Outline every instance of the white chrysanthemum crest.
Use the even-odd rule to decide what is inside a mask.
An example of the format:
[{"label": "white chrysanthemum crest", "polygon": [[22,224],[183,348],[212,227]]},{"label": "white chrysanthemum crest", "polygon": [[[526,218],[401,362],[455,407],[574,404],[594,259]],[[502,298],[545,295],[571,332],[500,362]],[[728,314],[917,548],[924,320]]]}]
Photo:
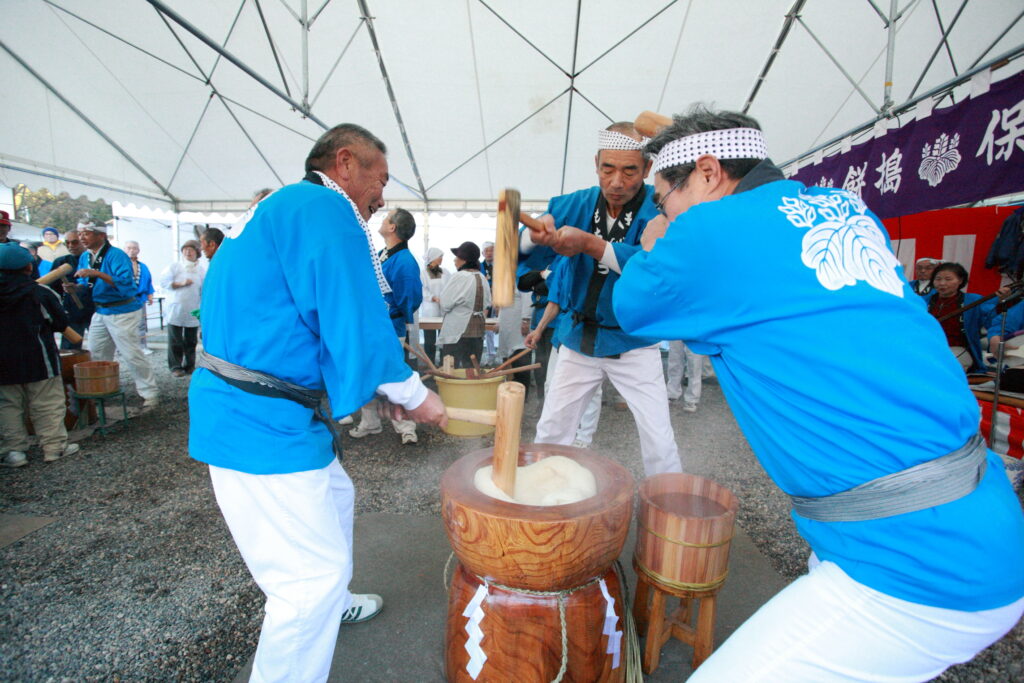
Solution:
[{"label": "white chrysanthemum crest", "polygon": [[888,247],[884,235],[874,219],[867,215],[867,207],[859,197],[845,190],[821,194],[800,194],[797,198],[785,197],[778,208],[795,227],[807,229],[802,242],[802,262],[808,267],[814,269],[819,281],[825,288],[833,291],[862,281],[879,290],[903,298],[903,283],[895,273],[900,264]]}]

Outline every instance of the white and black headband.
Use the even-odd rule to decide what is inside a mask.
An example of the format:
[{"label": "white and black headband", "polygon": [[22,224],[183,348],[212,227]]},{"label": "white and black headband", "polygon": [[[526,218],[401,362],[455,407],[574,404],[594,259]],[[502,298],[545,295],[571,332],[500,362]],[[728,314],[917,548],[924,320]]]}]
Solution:
[{"label": "white and black headband", "polygon": [[687,136],[673,140],[665,145],[660,151],[654,161],[653,172],[657,173],[665,169],[692,163],[698,158],[704,155],[710,155],[720,159],[767,159],[767,148],[762,132],[753,128],[734,128],[730,129],[708,131]]},{"label": "white and black headband", "polygon": [[642,151],[649,139],[645,138],[639,141],[622,133],[602,129],[598,131],[598,150],[607,150]]}]

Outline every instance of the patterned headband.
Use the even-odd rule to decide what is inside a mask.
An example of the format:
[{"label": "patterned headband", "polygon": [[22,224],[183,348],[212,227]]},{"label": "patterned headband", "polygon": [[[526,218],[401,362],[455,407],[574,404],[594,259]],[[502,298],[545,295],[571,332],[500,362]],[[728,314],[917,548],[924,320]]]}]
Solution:
[{"label": "patterned headband", "polygon": [[653,172],[694,162],[700,156],[711,155],[719,159],[765,159],[767,155],[767,147],[761,131],[753,128],[736,128],[708,131],[679,138],[667,143],[661,150],[654,161]]},{"label": "patterned headband", "polygon": [[648,142],[649,138],[644,138],[640,141],[626,135],[617,132],[602,129],[598,131],[598,150],[607,150],[643,151],[644,145]]}]

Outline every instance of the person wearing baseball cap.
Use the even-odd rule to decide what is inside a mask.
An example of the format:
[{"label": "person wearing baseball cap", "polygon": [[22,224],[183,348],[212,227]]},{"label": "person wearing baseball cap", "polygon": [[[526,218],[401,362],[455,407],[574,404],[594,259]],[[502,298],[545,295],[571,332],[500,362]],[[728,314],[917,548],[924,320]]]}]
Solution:
[{"label": "person wearing baseball cap", "polygon": [[0,244],[4,244],[14,242],[8,238],[12,225],[8,212],[0,210]]},{"label": "person wearing baseball cap", "polygon": [[470,356],[475,355],[480,359],[483,348],[483,337],[486,325],[485,312],[490,303],[490,288],[480,270],[480,249],[475,243],[468,241],[450,250],[455,257],[456,271],[441,290],[440,305],[443,316],[442,326],[438,336],[438,342],[442,347],[442,356],[452,355],[458,368],[472,367]]},{"label": "person wearing baseball cap", "polygon": [[79,451],[78,444],[68,444],[64,420],[66,408],[60,360],[53,334],[67,328],[68,322],[59,299],[53,290],[33,281],[33,258],[29,251],[15,244],[1,244],[0,249],[0,348],[0,465],[11,468],[26,465],[29,440],[24,418],[30,416],[46,463]]},{"label": "person wearing baseball cap", "polygon": [[[89,348],[93,360],[113,360],[115,348],[129,368],[139,394],[144,399],[143,410],[150,410],[159,402],[159,394],[152,366],[144,354],[138,335],[140,319],[144,314],[142,302],[138,298],[130,257],[122,250],[111,245],[107,238],[106,225],[102,223],[87,222],[78,225],[78,234],[86,249],[79,258],[78,283],[89,287],[96,310],[90,325]],[[65,284],[66,290],[74,286]]]}]

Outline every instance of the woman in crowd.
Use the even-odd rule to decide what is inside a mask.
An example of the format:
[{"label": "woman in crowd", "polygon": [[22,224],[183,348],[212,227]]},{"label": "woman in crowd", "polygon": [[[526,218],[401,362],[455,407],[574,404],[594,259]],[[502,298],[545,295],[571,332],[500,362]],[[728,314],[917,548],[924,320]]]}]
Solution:
[{"label": "woman in crowd", "polygon": [[439,303],[444,316],[438,341],[442,346],[442,356],[453,355],[457,367],[471,367],[470,354],[480,359],[482,353],[485,328],[485,312],[491,301],[490,290],[484,277],[480,271],[480,249],[474,242],[465,242],[453,250],[457,270],[442,289]]},{"label": "woman in crowd", "polygon": [[161,274],[161,287],[170,294],[170,305],[168,309],[168,363],[174,377],[183,377],[194,369],[199,326],[199,319],[191,313],[199,308],[202,284],[205,273],[199,264],[200,244],[194,240],[188,240],[181,248],[182,260],[171,264]]},{"label": "woman in crowd", "polygon": [[981,299],[981,295],[962,291],[968,283],[968,273],[960,263],[947,262],[939,265],[933,271],[930,282],[931,293],[926,294],[929,312],[940,321],[950,349],[967,372],[984,372],[986,368],[981,345],[981,330],[989,325],[998,300],[994,299],[944,320],[945,316],[961,307]]},{"label": "woman in crowd", "polygon": [[[440,302],[441,293],[451,276],[449,272],[441,266],[443,259],[443,250],[432,246],[427,252],[425,258],[426,263],[421,272],[421,278],[423,285],[423,298],[419,312],[420,318],[437,318],[442,317]],[[438,330],[423,330],[424,340],[424,349],[427,356],[433,362],[437,362],[436,349]]]}]

